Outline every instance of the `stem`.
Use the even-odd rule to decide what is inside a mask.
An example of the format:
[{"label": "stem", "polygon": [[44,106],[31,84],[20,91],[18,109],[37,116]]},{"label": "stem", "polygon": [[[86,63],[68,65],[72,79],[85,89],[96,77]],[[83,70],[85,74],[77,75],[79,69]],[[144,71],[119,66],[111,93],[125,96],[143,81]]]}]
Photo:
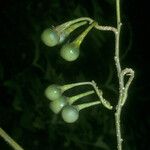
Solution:
[{"label": "stem", "polygon": [[122,108],[122,106],[120,102],[121,102],[120,98],[118,104],[116,107],[115,120],[116,129],[117,141],[117,148],[118,150],[122,150],[122,143],[123,139],[121,137],[121,130],[120,123],[120,119]]},{"label": "stem", "polygon": [[75,96],[69,97],[69,101],[68,101],[70,105],[71,105],[79,99],[83,98],[84,97],[92,94],[96,92],[93,90],[91,91],[90,91],[76,95]]},{"label": "stem", "polygon": [[82,18],[75,19],[64,23],[58,26],[56,26],[55,30],[58,31],[63,31],[72,25],[78,22],[84,21],[88,21],[90,23],[94,22],[92,21],[94,20],[88,17],[80,17]]},{"label": "stem", "polygon": [[101,102],[99,101],[93,101],[95,102],[90,102],[82,104],[76,105],[76,107],[79,111],[86,108],[96,105],[101,104]]},{"label": "stem", "polygon": [[61,86],[62,93],[63,92],[69,89],[73,88],[77,86],[86,85],[91,85],[91,82],[81,82],[77,83],[68,84]]},{"label": "stem", "polygon": [[79,22],[77,23],[72,25],[65,30],[64,29],[63,34],[67,34],[68,35],[76,29],[83,25],[84,25],[88,22],[86,21],[81,21],[83,22]]},{"label": "stem", "polygon": [[99,30],[106,31],[111,31],[115,33],[117,32],[117,29],[115,27],[109,26],[103,26],[96,24],[95,28]]},{"label": "stem", "polygon": [[[114,32],[115,36],[115,54],[114,58],[117,71],[118,78],[119,82],[119,96],[118,103],[116,107],[115,118],[116,129],[117,141],[117,150],[122,150],[122,144],[123,138],[122,140],[121,133],[120,120],[122,108],[124,105],[126,101],[128,94],[128,90],[131,83],[134,77],[134,72],[131,68],[127,68],[123,70],[121,69],[120,56],[119,58],[120,44],[120,35],[122,23],[121,22],[120,4],[120,0],[116,0],[116,8],[117,24],[117,28],[110,26],[102,26],[97,24],[95,27],[96,29],[104,31],[110,31]],[[101,91],[98,90],[98,86],[97,88],[96,85],[93,81],[93,86],[99,98],[100,99],[101,99],[102,104],[108,108],[103,101],[104,99],[101,97],[102,95]],[[124,77],[125,75],[129,75],[130,76],[126,84],[124,86]]]},{"label": "stem", "polygon": [[119,27],[120,22],[121,23],[120,10],[120,0],[116,0],[116,8],[117,22],[117,30]]},{"label": "stem", "polygon": [[101,102],[106,108],[111,110],[113,108],[109,102],[103,98],[103,93],[102,92],[97,86],[94,80],[93,82],[92,80],[91,84],[93,87],[95,91]]},{"label": "stem", "polygon": [[0,129],[0,135],[11,147],[15,150],[23,150],[23,148],[12,139],[1,127]]},{"label": "stem", "polygon": [[121,133],[120,120],[122,108],[121,101],[123,93],[122,93],[124,88],[124,84],[123,79],[121,76],[121,67],[119,55],[120,45],[119,46],[120,42],[120,36],[121,26],[122,22],[121,24],[120,11],[120,0],[116,0],[116,7],[117,23],[117,31],[115,35],[115,58],[114,56],[117,71],[119,82],[119,96],[118,105],[116,106],[115,121],[116,127],[117,143],[117,148],[118,150],[122,150],[122,142],[123,140],[121,136]]},{"label": "stem", "polygon": [[[117,32],[115,34],[115,55],[114,59],[115,59],[116,66],[119,82],[119,98],[118,103],[116,107],[115,118],[116,129],[117,141],[117,148],[118,150],[122,150],[122,142],[123,140],[121,136],[121,131],[120,120],[121,116],[122,108],[123,107],[125,103],[127,98],[128,92],[129,87],[134,77],[134,72],[131,68],[127,68],[123,70],[121,68],[120,60],[119,56],[120,44],[119,46],[120,40],[120,33],[122,24],[121,21],[120,4],[120,0],[116,0],[116,7],[117,23]],[[126,84],[124,83],[124,77],[125,75],[129,75],[130,76]],[[125,86],[123,85],[125,84]]]},{"label": "stem", "polygon": [[88,33],[88,32],[98,23],[94,22],[92,23],[91,24],[91,25],[77,37],[73,42],[74,43],[78,45],[79,46],[82,42],[85,37]]}]

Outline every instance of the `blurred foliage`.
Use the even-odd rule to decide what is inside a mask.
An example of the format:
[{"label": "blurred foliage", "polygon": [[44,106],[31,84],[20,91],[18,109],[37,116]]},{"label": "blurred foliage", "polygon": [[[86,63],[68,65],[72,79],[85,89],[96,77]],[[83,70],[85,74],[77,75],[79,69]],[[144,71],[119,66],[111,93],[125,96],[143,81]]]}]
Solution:
[{"label": "blurred foliage", "polygon": [[[83,16],[87,16],[93,18],[104,25],[115,25],[115,0],[79,0],[53,0],[49,1],[47,0],[39,1],[41,0],[11,1],[8,3],[4,2],[1,9],[2,13],[1,19],[4,23],[1,26],[2,32],[0,61],[0,126],[10,134],[19,144],[23,146],[25,150],[47,150],[54,149],[77,150],[86,150],[90,149],[95,150],[112,150],[116,149],[116,145],[115,126],[113,113],[100,106],[97,106],[81,112],[79,120],[73,124],[65,124],[59,115],[54,115],[49,108],[49,102],[44,96],[44,90],[48,85],[53,83],[62,84],[86,81],[95,80],[104,92],[104,95],[115,107],[117,95],[117,81],[115,67],[113,60],[114,50],[114,37],[112,33],[106,33],[94,30],[90,32],[82,44],[80,57],[77,61],[70,63],[61,59],[59,55],[59,50],[62,45],[52,48],[47,47],[40,41],[40,36],[43,29],[60,24],[69,20]],[[135,112],[138,111],[134,104],[136,87],[132,86],[129,94],[128,103],[124,110],[122,119],[123,133],[125,140],[124,149],[129,150],[146,149],[145,144],[137,145],[138,141],[142,140],[142,136],[146,134],[144,128],[148,127],[141,123],[141,129],[136,128],[138,117]],[[123,14],[126,29],[123,33],[124,39],[122,48],[123,64],[131,66],[132,60],[126,58],[124,54],[132,54],[130,44],[132,38],[127,38],[131,33],[128,22]],[[71,95],[76,94],[88,88],[79,87],[69,93]],[[0,140],[0,149],[11,149],[7,144]],[[69,40],[71,40],[83,30],[81,27]],[[84,100],[88,101],[97,97],[90,97]]]}]

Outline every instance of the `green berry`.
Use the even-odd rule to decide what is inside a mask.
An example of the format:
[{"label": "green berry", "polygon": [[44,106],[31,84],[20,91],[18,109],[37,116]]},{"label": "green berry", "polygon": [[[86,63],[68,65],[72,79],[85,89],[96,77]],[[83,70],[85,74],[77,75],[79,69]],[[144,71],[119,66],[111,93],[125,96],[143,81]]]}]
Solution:
[{"label": "green berry", "polygon": [[62,112],[62,117],[64,121],[68,123],[72,123],[76,121],[77,120],[79,116],[79,112],[78,109],[70,105],[65,105],[67,106],[63,107]]},{"label": "green berry", "polygon": [[60,87],[60,86],[54,84],[49,86],[48,86],[45,91],[45,95],[48,99],[53,101],[59,98],[60,96],[61,98],[62,92],[62,91]]},{"label": "green berry", "polygon": [[69,43],[69,44],[64,45],[61,50],[60,53],[61,57],[67,61],[72,61],[76,60],[79,56],[79,47],[73,43]]},{"label": "green berry", "polygon": [[50,108],[54,113],[58,114],[65,105],[67,105],[67,98],[64,96],[62,96],[56,100],[51,102],[50,104]]},{"label": "green berry", "polygon": [[44,44],[50,47],[52,47],[58,44],[59,42],[60,37],[59,36],[57,32],[56,31],[49,28],[47,29],[45,29],[42,34],[41,37],[42,40]]}]

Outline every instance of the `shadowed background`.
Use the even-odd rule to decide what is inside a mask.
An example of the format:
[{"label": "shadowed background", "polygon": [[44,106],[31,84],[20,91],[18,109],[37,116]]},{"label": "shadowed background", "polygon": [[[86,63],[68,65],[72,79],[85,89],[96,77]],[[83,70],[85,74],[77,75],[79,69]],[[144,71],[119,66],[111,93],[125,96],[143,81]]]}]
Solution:
[{"label": "shadowed background", "polygon": [[[90,149],[95,150],[115,150],[116,146],[115,125],[113,111],[110,111],[101,106],[96,106],[81,112],[79,120],[73,124],[65,124],[60,115],[54,115],[49,108],[49,102],[44,95],[44,90],[48,85],[53,83],[62,84],[78,82],[95,80],[103,91],[106,98],[115,106],[117,102],[117,81],[115,65],[113,60],[114,52],[114,38],[113,33],[93,30],[86,37],[81,46],[81,51],[79,59],[74,62],[66,62],[60,57],[59,52],[61,45],[51,48],[47,47],[41,42],[40,35],[45,28],[58,25],[72,19],[84,16],[90,17],[97,21],[103,25],[110,25],[115,26],[115,0],[69,0],[50,0],[39,0],[13,1],[0,1],[0,32],[1,36],[0,41],[0,126],[26,150],[48,150],[52,149],[79,150],[86,150]],[[150,125],[150,121],[148,109],[149,94],[145,90],[149,88],[149,72],[146,65],[148,61],[145,57],[146,51],[143,45],[145,41],[143,27],[146,31],[143,8],[141,4],[134,0],[127,1],[122,0],[122,16],[123,28],[121,42],[121,62],[123,67],[132,67],[135,71],[135,79],[132,84],[129,91],[129,96],[123,109],[121,125],[122,127],[122,135],[125,141],[123,144],[124,150],[142,150],[149,149],[148,144],[148,128]],[[85,87],[78,87],[66,94],[73,95],[89,89]],[[82,27],[72,34],[68,41],[71,41],[86,28]],[[0,140],[0,149],[11,149],[1,138]],[[97,97],[88,97],[82,102],[95,100]]]}]

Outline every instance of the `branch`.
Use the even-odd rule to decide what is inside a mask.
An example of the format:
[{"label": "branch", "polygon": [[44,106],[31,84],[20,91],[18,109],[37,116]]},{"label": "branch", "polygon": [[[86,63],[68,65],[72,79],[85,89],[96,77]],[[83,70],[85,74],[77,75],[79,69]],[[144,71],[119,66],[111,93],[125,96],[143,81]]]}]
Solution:
[{"label": "branch", "polygon": [[0,129],[0,135],[11,147],[15,150],[23,150],[23,148],[12,139],[1,127]]},{"label": "branch", "polygon": [[[120,45],[120,34],[122,23],[121,23],[120,6],[120,0],[116,0],[116,7],[117,23],[117,31],[115,35],[115,56],[114,58],[116,66],[119,82],[119,96],[118,103],[116,107],[115,120],[116,127],[117,143],[117,148],[118,150],[122,150],[122,142],[123,140],[121,136],[120,118],[121,117],[122,107],[123,107],[125,103],[127,98],[128,92],[129,87],[134,77],[134,71],[132,69],[128,68],[127,68],[123,70],[121,68],[120,60],[119,55]],[[126,84],[124,83],[124,77],[125,75],[129,75],[130,76]],[[123,85],[125,84],[125,86]]]}]

